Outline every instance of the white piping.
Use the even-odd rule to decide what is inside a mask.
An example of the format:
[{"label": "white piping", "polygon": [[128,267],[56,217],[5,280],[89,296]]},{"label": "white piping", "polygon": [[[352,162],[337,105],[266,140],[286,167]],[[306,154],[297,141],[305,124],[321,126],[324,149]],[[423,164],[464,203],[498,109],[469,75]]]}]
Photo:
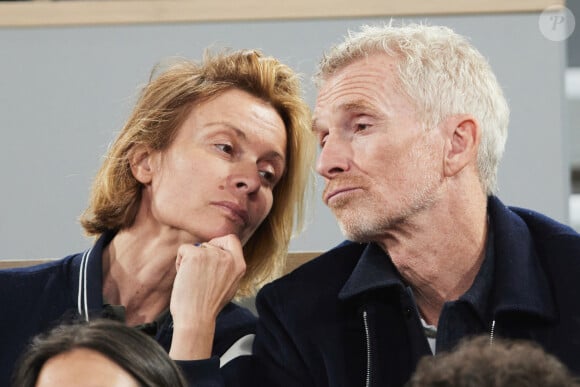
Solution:
[{"label": "white piping", "polygon": [[84,252],[82,259],[79,271],[79,277],[78,298],[77,302],[78,310],[79,315],[84,318],[88,323],[89,319],[88,312],[87,289],[87,267],[88,259],[92,250],[92,248]]},{"label": "white piping", "polygon": [[252,354],[252,347],[255,336],[255,334],[249,334],[242,337],[235,342],[220,358],[220,368],[222,367],[230,361],[238,357]]}]

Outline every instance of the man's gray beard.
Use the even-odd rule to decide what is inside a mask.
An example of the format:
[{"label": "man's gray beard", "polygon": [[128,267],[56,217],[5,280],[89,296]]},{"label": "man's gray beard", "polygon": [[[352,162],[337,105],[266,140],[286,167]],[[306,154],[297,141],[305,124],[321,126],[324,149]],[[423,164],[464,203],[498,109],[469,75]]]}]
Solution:
[{"label": "man's gray beard", "polygon": [[370,219],[360,215],[360,213],[353,216],[352,212],[345,217],[341,218],[337,218],[339,227],[346,239],[356,242],[364,243],[371,242],[377,239],[380,234],[380,230],[388,229],[393,222],[388,219],[382,219],[377,222],[369,222]]},{"label": "man's gray beard", "polygon": [[346,239],[352,241],[362,243],[366,243],[372,241],[372,239],[368,231],[363,228],[358,227],[350,225],[346,226],[343,222],[339,221],[339,227],[342,233]]},{"label": "man's gray beard", "polygon": [[[381,211],[374,211],[370,206],[364,205],[352,205],[357,202],[355,201],[340,203],[339,201],[335,207],[331,209],[345,238],[349,240],[362,243],[372,241],[379,230],[383,230],[384,226],[388,226],[391,222]],[[378,203],[378,200],[370,200],[371,203]]]},{"label": "man's gray beard", "polygon": [[[417,192],[414,200],[407,209],[397,214],[389,216],[384,209],[379,211],[365,207],[346,210],[342,209],[342,217],[339,217],[333,209],[333,213],[337,220],[340,229],[346,239],[360,243],[364,243],[376,241],[385,236],[386,232],[401,226],[406,223],[417,214],[432,206],[436,201],[432,191],[428,188],[421,192]],[[378,203],[378,201],[373,202]]]}]

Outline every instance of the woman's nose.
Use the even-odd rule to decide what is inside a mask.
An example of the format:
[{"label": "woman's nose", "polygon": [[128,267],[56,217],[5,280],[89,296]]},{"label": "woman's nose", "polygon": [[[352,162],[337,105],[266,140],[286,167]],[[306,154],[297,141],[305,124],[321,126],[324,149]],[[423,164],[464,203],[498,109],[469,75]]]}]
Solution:
[{"label": "woman's nose", "polygon": [[231,177],[231,182],[235,189],[243,192],[249,194],[257,191],[261,186],[261,177],[258,169],[255,163],[244,163],[243,165],[239,165],[236,169]]}]

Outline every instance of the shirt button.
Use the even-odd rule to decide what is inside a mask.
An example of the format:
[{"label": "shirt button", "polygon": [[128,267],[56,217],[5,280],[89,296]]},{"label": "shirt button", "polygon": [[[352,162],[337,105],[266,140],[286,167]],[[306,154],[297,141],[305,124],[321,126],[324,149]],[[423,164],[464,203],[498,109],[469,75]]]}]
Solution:
[{"label": "shirt button", "polygon": [[410,307],[406,307],[404,310],[404,314],[406,318],[410,318],[412,315],[412,309]]}]

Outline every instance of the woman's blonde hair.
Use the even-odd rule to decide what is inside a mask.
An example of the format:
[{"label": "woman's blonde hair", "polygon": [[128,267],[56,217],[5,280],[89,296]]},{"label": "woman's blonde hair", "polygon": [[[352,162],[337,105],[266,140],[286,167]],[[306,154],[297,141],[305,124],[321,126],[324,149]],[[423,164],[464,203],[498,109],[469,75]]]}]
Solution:
[{"label": "woman's blonde hair", "polygon": [[303,99],[299,77],[294,71],[274,58],[265,56],[257,50],[242,50],[213,54],[207,51],[201,63],[185,60],[178,60],[146,85],[129,119],[109,150],[104,162],[94,180],[89,206],[81,218],[81,223],[88,235],[99,235],[107,231],[114,231],[129,227],[133,224],[141,198],[142,185],[135,179],[131,171],[129,161],[135,145],[144,145],[154,150],[162,151],[168,148],[178,129],[192,108],[230,89],[242,90],[267,102],[278,112],[285,125],[287,136],[287,163],[285,173],[273,190],[273,206],[267,217],[244,246],[247,268],[238,293],[239,297],[251,295],[263,284],[279,274],[284,266],[290,239],[294,232],[302,229],[312,174],[312,165],[315,155],[315,144],[311,131],[311,117],[309,108]]}]

